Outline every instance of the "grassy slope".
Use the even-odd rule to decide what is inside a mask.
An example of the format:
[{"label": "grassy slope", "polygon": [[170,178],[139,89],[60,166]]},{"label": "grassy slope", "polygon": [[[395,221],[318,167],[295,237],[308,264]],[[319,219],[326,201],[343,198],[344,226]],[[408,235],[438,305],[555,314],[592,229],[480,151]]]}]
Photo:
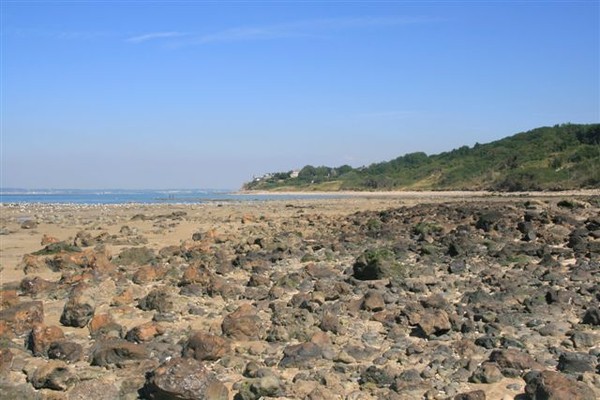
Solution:
[{"label": "grassy slope", "polygon": [[552,127],[544,127],[521,133],[493,142],[472,147],[464,146],[449,152],[428,156],[423,153],[408,154],[387,162],[377,163],[361,169],[320,167],[316,168],[309,166],[302,169],[298,178],[289,178],[287,173],[280,173],[272,178],[246,184],[245,188],[251,190],[319,190],[327,191],[348,190],[501,190],[505,191],[526,190],[553,190],[600,187],[600,124],[577,125],[566,124]]}]

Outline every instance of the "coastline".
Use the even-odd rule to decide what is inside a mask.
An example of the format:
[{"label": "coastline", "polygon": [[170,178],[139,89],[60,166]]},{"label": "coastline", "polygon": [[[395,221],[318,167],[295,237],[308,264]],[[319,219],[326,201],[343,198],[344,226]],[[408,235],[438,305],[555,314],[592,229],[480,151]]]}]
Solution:
[{"label": "coastline", "polygon": [[341,196],[348,197],[387,197],[410,198],[442,198],[446,197],[450,198],[465,197],[500,197],[504,198],[521,197],[552,197],[575,196],[593,196],[600,195],[600,189],[580,189],[578,190],[556,191],[535,191],[513,192],[481,191],[265,191],[241,190],[233,193],[237,195],[261,195],[284,196],[308,196],[313,195],[318,196],[329,197]]}]

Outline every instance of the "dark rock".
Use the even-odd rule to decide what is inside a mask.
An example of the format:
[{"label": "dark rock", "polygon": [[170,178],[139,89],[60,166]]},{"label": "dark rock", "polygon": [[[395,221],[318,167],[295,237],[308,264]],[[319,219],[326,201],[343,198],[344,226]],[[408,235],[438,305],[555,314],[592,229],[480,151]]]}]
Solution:
[{"label": "dark rock", "polygon": [[0,325],[4,325],[6,330],[11,332],[16,335],[22,335],[29,332],[35,324],[43,323],[44,317],[44,312],[43,303],[40,301],[31,301],[17,304],[13,306],[0,311]]},{"label": "dark rock", "polygon": [[138,361],[139,360],[146,359],[149,355],[147,349],[142,345],[133,343],[120,339],[108,339],[97,342],[92,349],[91,365],[104,366],[111,364],[124,364]]},{"label": "dark rock", "polygon": [[574,380],[559,372],[549,371],[531,371],[524,376],[526,383],[525,392],[531,400],[592,400],[596,399],[595,392],[585,384]]},{"label": "dark rock", "polygon": [[229,396],[228,389],[200,362],[192,358],[174,358],[161,365],[149,374],[143,390],[146,398],[153,400],[228,400]]},{"label": "dark rock", "polygon": [[485,213],[480,216],[475,225],[477,229],[481,229],[486,232],[490,232],[494,228],[498,222],[504,218],[504,215],[499,211],[493,210],[495,211],[490,211]]},{"label": "dark rock", "polygon": [[381,369],[371,364],[361,375],[361,383],[364,384],[370,383],[374,384],[378,387],[383,387],[391,385],[394,381],[394,375],[390,373],[384,369]]},{"label": "dark rock", "polygon": [[486,400],[486,395],[484,391],[482,390],[476,390],[471,392],[456,394],[453,398],[453,400]]},{"label": "dark rock", "polygon": [[214,361],[220,359],[232,350],[228,341],[218,336],[201,332],[195,332],[189,338],[184,348],[183,355],[187,357],[192,357],[199,361]]},{"label": "dark rock", "polygon": [[80,327],[85,327],[94,315],[96,306],[95,300],[89,295],[81,291],[74,291],[66,302],[59,321],[65,326]]},{"label": "dark rock", "polygon": [[306,342],[300,344],[287,346],[284,350],[284,356],[279,365],[281,367],[286,368],[290,367],[305,368],[312,366],[316,359],[322,358],[322,350],[317,344],[310,342]]},{"label": "dark rock", "polygon": [[395,254],[390,250],[381,248],[383,249],[371,249],[367,250],[360,256],[356,260],[353,267],[353,277],[359,280],[376,280],[394,277],[401,273],[401,268],[396,260]]},{"label": "dark rock", "polygon": [[582,323],[587,324],[598,326],[600,325],[600,308],[596,307],[590,307],[586,312],[583,318]]},{"label": "dark rock", "polygon": [[594,372],[596,368],[598,361],[597,357],[584,353],[578,353],[566,352],[561,354],[559,358],[559,362],[557,368],[560,371],[570,374],[578,374],[586,372]]},{"label": "dark rock", "polygon": [[52,359],[62,360],[66,362],[73,363],[79,361],[83,358],[83,347],[79,344],[74,342],[63,340],[59,340],[61,341],[56,341],[50,344],[47,351],[48,357]]},{"label": "dark rock", "polygon": [[159,288],[151,291],[148,295],[143,298],[139,300],[139,308],[146,311],[155,310],[161,313],[165,313],[172,312],[175,308],[173,300],[168,292],[163,288]]}]

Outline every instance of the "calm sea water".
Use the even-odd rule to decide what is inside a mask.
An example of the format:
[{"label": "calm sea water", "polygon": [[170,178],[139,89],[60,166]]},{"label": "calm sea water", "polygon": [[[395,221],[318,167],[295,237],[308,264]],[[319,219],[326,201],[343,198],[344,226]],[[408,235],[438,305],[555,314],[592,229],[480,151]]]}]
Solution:
[{"label": "calm sea water", "polygon": [[259,201],[279,199],[304,199],[328,197],[334,197],[330,195],[276,195],[238,194],[233,191],[217,190],[87,190],[60,190],[44,189],[34,190],[12,189],[0,189],[0,203],[46,203],[69,204],[116,204],[139,203],[196,203],[220,201]]}]

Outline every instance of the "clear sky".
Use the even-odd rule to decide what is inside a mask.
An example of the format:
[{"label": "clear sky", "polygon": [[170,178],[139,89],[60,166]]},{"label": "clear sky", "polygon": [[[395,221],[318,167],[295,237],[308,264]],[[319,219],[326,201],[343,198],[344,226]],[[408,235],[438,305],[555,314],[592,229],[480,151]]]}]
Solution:
[{"label": "clear sky", "polygon": [[418,150],[433,153],[494,140],[528,129],[565,122],[582,123],[600,122],[600,1],[379,1],[213,2],[201,1],[1,1],[2,49],[2,183],[3,187],[45,188],[238,188],[254,175],[311,165],[366,165]]}]

